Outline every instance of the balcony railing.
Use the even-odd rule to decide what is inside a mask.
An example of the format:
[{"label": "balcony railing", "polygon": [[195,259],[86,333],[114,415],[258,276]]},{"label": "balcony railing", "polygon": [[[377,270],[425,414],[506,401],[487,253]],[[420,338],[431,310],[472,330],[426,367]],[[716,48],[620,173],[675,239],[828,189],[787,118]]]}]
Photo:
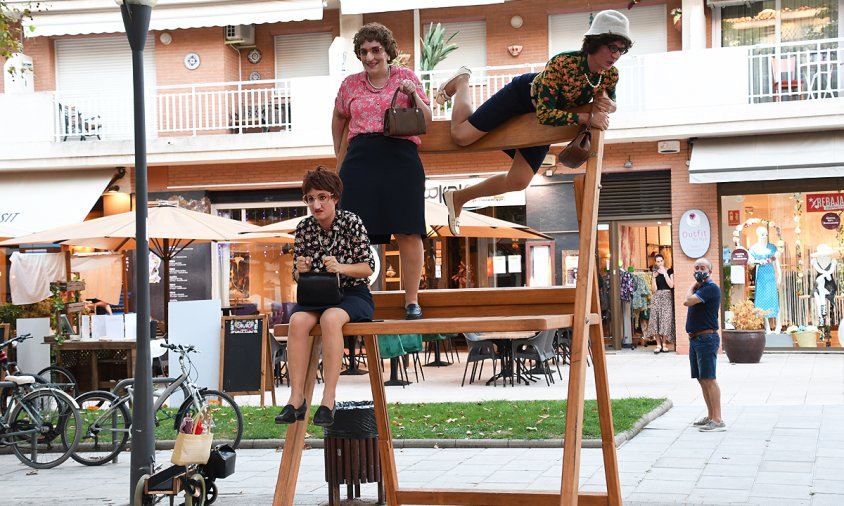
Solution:
[{"label": "balcony railing", "polygon": [[749,102],[754,103],[775,101],[830,98],[841,97],[843,89],[842,77],[844,73],[844,40],[840,38],[756,46],[749,49],[749,71],[751,76],[749,94]]}]

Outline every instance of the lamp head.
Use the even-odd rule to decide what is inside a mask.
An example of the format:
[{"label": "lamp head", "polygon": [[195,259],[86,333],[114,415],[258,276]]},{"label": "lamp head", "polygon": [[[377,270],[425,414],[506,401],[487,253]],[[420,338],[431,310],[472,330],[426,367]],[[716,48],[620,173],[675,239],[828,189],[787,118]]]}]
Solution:
[{"label": "lamp head", "polygon": [[632,169],[634,166],[632,161],[629,156],[628,159],[628,160],[624,162],[623,167],[626,169]]}]

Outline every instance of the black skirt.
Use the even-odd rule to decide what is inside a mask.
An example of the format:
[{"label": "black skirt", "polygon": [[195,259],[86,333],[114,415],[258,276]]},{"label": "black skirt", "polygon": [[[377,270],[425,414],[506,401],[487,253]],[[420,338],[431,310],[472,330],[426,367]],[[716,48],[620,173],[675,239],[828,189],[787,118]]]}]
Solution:
[{"label": "black skirt", "polygon": [[351,141],[339,173],[344,186],[340,207],[356,214],[362,219],[373,244],[389,244],[391,234],[417,234],[424,237],[426,233],[424,210],[425,175],[416,145],[408,140],[389,137],[379,134],[358,134]]},{"label": "black skirt", "polygon": [[300,311],[321,313],[326,310],[333,307],[337,307],[344,310],[350,316],[350,322],[371,321],[374,313],[374,303],[368,286],[363,284],[345,287],[343,297],[339,305],[319,306],[308,306],[295,304],[291,311],[291,315]]}]

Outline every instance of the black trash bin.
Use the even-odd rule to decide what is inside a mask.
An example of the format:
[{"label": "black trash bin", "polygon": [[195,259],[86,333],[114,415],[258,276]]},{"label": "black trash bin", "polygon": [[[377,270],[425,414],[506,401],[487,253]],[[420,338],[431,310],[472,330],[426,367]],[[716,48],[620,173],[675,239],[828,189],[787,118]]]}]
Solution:
[{"label": "black trash bin", "polygon": [[332,506],[340,504],[340,484],[347,485],[347,499],[360,498],[360,483],[378,483],[378,504],[385,504],[385,498],[378,447],[378,435],[374,412],[373,401],[336,402],[335,421],[333,425],[324,429],[324,450],[326,481],[329,486],[329,504]]}]

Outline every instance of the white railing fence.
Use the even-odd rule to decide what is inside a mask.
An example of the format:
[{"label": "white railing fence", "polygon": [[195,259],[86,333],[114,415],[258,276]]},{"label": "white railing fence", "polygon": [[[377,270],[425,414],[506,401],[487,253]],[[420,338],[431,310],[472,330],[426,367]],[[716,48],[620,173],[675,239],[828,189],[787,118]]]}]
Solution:
[{"label": "white railing fence", "polygon": [[768,45],[761,45],[748,48],[748,64],[750,76],[749,103],[832,98],[844,96],[844,84],[841,79],[844,74],[844,38],[805,41]]}]

